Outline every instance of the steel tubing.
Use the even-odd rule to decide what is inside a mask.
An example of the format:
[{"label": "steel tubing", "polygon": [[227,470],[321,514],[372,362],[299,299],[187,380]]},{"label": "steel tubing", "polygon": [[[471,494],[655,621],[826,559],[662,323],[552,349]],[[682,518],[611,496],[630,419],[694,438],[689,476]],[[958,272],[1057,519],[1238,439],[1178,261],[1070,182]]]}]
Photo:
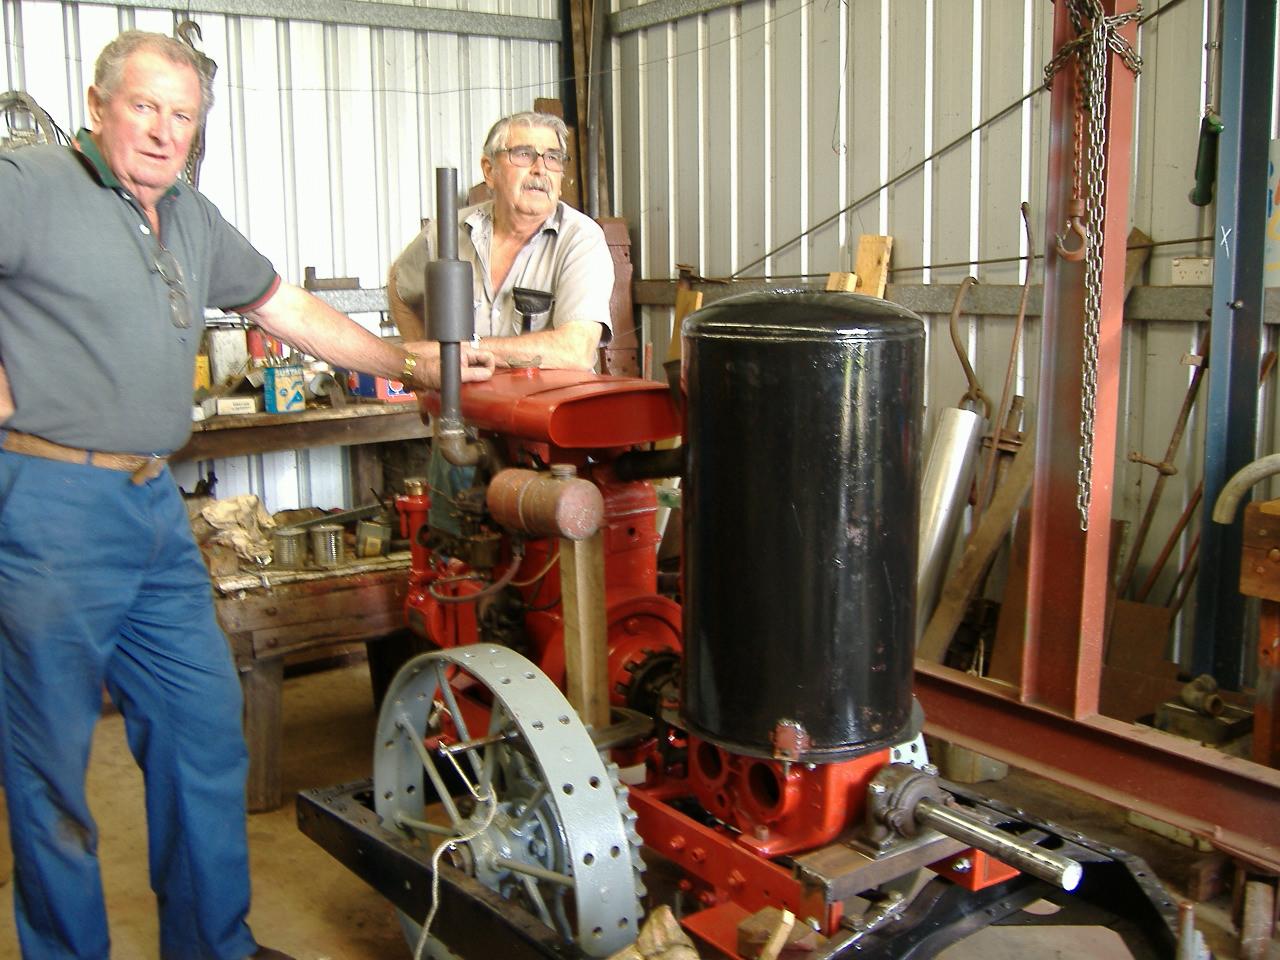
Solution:
[{"label": "steel tubing", "polygon": [[983,419],[974,412],[958,408],[944,408],[941,413],[930,450],[922,484],[917,574],[916,638],[918,642],[937,602],[941,582],[951,555],[960,520],[966,507],[975,469]]},{"label": "steel tubing", "polygon": [[1075,890],[1084,872],[1081,864],[1074,860],[1035,845],[1024,842],[1009,834],[932,799],[924,798],[915,806],[915,818],[920,823],[990,854],[1004,863],[1068,891]]}]

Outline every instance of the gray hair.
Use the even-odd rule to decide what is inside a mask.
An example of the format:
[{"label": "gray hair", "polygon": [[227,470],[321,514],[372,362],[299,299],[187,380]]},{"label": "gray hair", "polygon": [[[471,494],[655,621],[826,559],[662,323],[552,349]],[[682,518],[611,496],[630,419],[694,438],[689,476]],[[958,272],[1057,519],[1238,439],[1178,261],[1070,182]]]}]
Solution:
[{"label": "gray hair", "polygon": [[122,81],[126,63],[131,56],[141,51],[151,51],[177,65],[191,67],[199,80],[201,95],[201,121],[206,117],[214,102],[213,78],[202,71],[199,55],[190,47],[177,39],[158,33],[130,30],[122,33],[104,47],[96,60],[94,82],[106,102],[111,100]]},{"label": "gray hair", "polygon": [[549,129],[555,132],[559,143],[560,149],[567,152],[568,148],[568,130],[563,120],[555,115],[530,111],[517,113],[501,119],[495,123],[489,132],[484,145],[483,154],[491,160],[495,160],[497,153],[509,146],[509,129],[514,126],[524,126]]}]

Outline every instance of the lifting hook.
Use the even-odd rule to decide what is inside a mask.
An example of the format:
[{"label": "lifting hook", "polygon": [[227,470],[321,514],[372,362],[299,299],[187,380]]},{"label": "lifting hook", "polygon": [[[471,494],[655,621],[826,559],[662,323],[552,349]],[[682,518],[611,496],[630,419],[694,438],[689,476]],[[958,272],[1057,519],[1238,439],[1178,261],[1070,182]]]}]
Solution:
[{"label": "lifting hook", "polygon": [[1066,226],[1068,234],[1073,233],[1080,239],[1077,247],[1069,250],[1066,246],[1067,235],[1062,233],[1056,234],[1056,248],[1060,257],[1071,262],[1078,262],[1084,258],[1087,248],[1087,230],[1083,222],[1085,212],[1083,199],[1072,199],[1068,205],[1068,214]]}]

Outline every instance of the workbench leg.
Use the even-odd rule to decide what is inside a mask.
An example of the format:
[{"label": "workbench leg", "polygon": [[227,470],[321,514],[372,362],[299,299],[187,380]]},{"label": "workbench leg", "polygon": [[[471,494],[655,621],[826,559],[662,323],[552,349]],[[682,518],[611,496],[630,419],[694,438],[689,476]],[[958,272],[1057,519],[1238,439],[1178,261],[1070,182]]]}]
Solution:
[{"label": "workbench leg", "polygon": [[246,790],[248,812],[265,812],[278,808],[282,802],[282,789],[280,763],[283,732],[282,714],[283,686],[283,658],[252,661],[249,666],[241,669],[241,682],[244,701],[244,732],[249,754],[249,766]]},{"label": "workbench leg", "polygon": [[401,667],[416,655],[436,649],[430,642],[409,630],[405,629],[366,642],[366,646],[375,713],[379,711],[387,689]]}]

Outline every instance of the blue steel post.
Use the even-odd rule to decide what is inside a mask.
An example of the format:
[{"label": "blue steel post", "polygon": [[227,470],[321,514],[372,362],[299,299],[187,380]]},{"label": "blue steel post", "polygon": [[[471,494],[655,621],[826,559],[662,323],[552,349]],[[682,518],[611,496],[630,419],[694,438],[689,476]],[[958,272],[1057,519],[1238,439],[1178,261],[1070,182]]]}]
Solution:
[{"label": "blue steel post", "polygon": [[1242,534],[1239,518],[1230,528],[1213,523],[1209,515],[1220,491],[1232,474],[1255,459],[1257,383],[1262,327],[1263,292],[1264,206],[1275,62],[1276,0],[1223,0],[1221,114],[1225,125],[1219,145],[1209,384],[1205,458],[1204,497],[1193,655],[1193,673],[1212,673],[1225,688],[1238,689],[1243,680],[1244,654],[1243,622],[1244,600],[1238,591]]}]

